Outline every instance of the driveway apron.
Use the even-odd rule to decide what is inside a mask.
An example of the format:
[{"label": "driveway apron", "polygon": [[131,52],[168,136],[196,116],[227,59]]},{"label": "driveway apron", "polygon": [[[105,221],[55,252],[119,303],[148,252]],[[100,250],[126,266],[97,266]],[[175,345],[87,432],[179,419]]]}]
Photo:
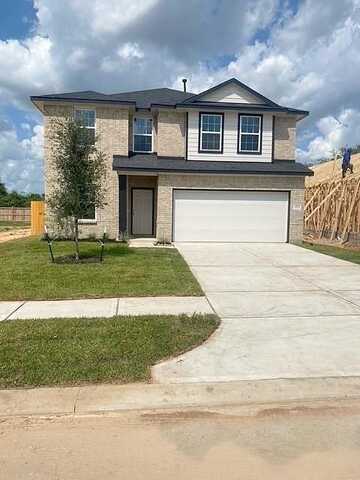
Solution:
[{"label": "driveway apron", "polygon": [[234,243],[181,243],[176,245],[200,283],[211,305],[221,319],[221,326],[203,345],[176,358],[157,364],[152,370],[154,382],[166,383],[211,382],[263,379],[350,376],[360,375],[360,266],[290,244]]}]

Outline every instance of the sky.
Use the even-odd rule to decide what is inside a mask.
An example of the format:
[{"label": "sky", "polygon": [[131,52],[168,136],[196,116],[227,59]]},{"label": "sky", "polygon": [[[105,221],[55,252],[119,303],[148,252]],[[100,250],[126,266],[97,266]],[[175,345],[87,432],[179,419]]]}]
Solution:
[{"label": "sky", "polygon": [[329,156],[343,145],[360,145],[360,0],[173,0],[2,0],[0,23],[0,179],[9,189],[27,192],[43,192],[43,129],[41,115],[29,101],[30,95],[92,90],[108,93],[159,87],[182,88],[181,78],[188,77],[188,90],[196,93],[231,77],[235,77],[280,104],[310,111],[310,116],[298,124],[297,139],[297,162],[314,163]]}]

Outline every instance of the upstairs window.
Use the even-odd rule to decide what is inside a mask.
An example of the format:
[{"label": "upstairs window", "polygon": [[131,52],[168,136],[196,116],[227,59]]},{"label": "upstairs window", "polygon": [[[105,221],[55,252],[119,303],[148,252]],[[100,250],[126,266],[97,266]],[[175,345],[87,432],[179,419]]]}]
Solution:
[{"label": "upstairs window", "polygon": [[142,118],[136,117],[138,118],[134,118],[133,131],[133,148],[134,152],[143,153],[147,153],[152,152],[152,118]]},{"label": "upstairs window", "polygon": [[223,145],[223,114],[204,113],[200,113],[199,126],[200,133],[199,138],[199,152],[216,153],[222,153]]},{"label": "upstairs window", "polygon": [[84,134],[90,138],[92,144],[95,145],[95,119],[96,117],[95,110],[81,109],[77,109],[79,110],[75,110],[75,119],[81,126],[84,130]]},{"label": "upstairs window", "polygon": [[261,153],[262,117],[261,115],[239,115],[239,128],[238,149],[238,153],[248,153],[252,154],[257,153]]}]

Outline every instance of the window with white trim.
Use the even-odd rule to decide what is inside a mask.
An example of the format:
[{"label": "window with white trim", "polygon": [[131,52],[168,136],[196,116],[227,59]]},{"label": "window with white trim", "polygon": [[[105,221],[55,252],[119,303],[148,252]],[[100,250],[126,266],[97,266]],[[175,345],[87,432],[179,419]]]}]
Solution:
[{"label": "window with white trim", "polygon": [[75,109],[75,121],[79,123],[80,126],[84,129],[84,133],[90,138],[92,144],[95,145],[95,130],[96,114],[95,110],[85,109]]},{"label": "window with white trim", "polygon": [[133,124],[133,148],[134,152],[143,153],[147,153],[152,152],[152,119],[150,118],[135,117]]},{"label": "window with white trim", "polygon": [[200,152],[222,152],[222,142],[223,120],[223,115],[217,114],[200,113],[200,142],[199,148]]},{"label": "window with white trim", "polygon": [[239,115],[239,126],[238,153],[259,153],[261,150],[261,141],[262,117],[255,115]]}]

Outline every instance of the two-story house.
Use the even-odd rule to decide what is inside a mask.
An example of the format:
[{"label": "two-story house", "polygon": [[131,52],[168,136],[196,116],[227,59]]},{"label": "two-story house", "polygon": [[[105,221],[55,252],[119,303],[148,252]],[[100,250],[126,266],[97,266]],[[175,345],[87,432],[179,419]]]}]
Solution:
[{"label": "two-story house", "polygon": [[296,125],[308,112],[278,105],[234,78],[198,94],[164,88],[107,95],[92,91],[34,96],[30,99],[44,115],[45,169],[45,196],[57,178],[51,166],[51,146],[48,140],[53,119],[73,115],[82,122],[84,128],[93,129],[99,136],[99,148],[108,155],[107,207],[89,213],[89,218],[82,220],[81,236],[102,235],[105,225],[110,238],[121,239],[124,235],[156,238],[160,242],[183,241],[228,242],[280,242],[302,240],[304,177],[313,173],[306,167],[295,162]]}]

